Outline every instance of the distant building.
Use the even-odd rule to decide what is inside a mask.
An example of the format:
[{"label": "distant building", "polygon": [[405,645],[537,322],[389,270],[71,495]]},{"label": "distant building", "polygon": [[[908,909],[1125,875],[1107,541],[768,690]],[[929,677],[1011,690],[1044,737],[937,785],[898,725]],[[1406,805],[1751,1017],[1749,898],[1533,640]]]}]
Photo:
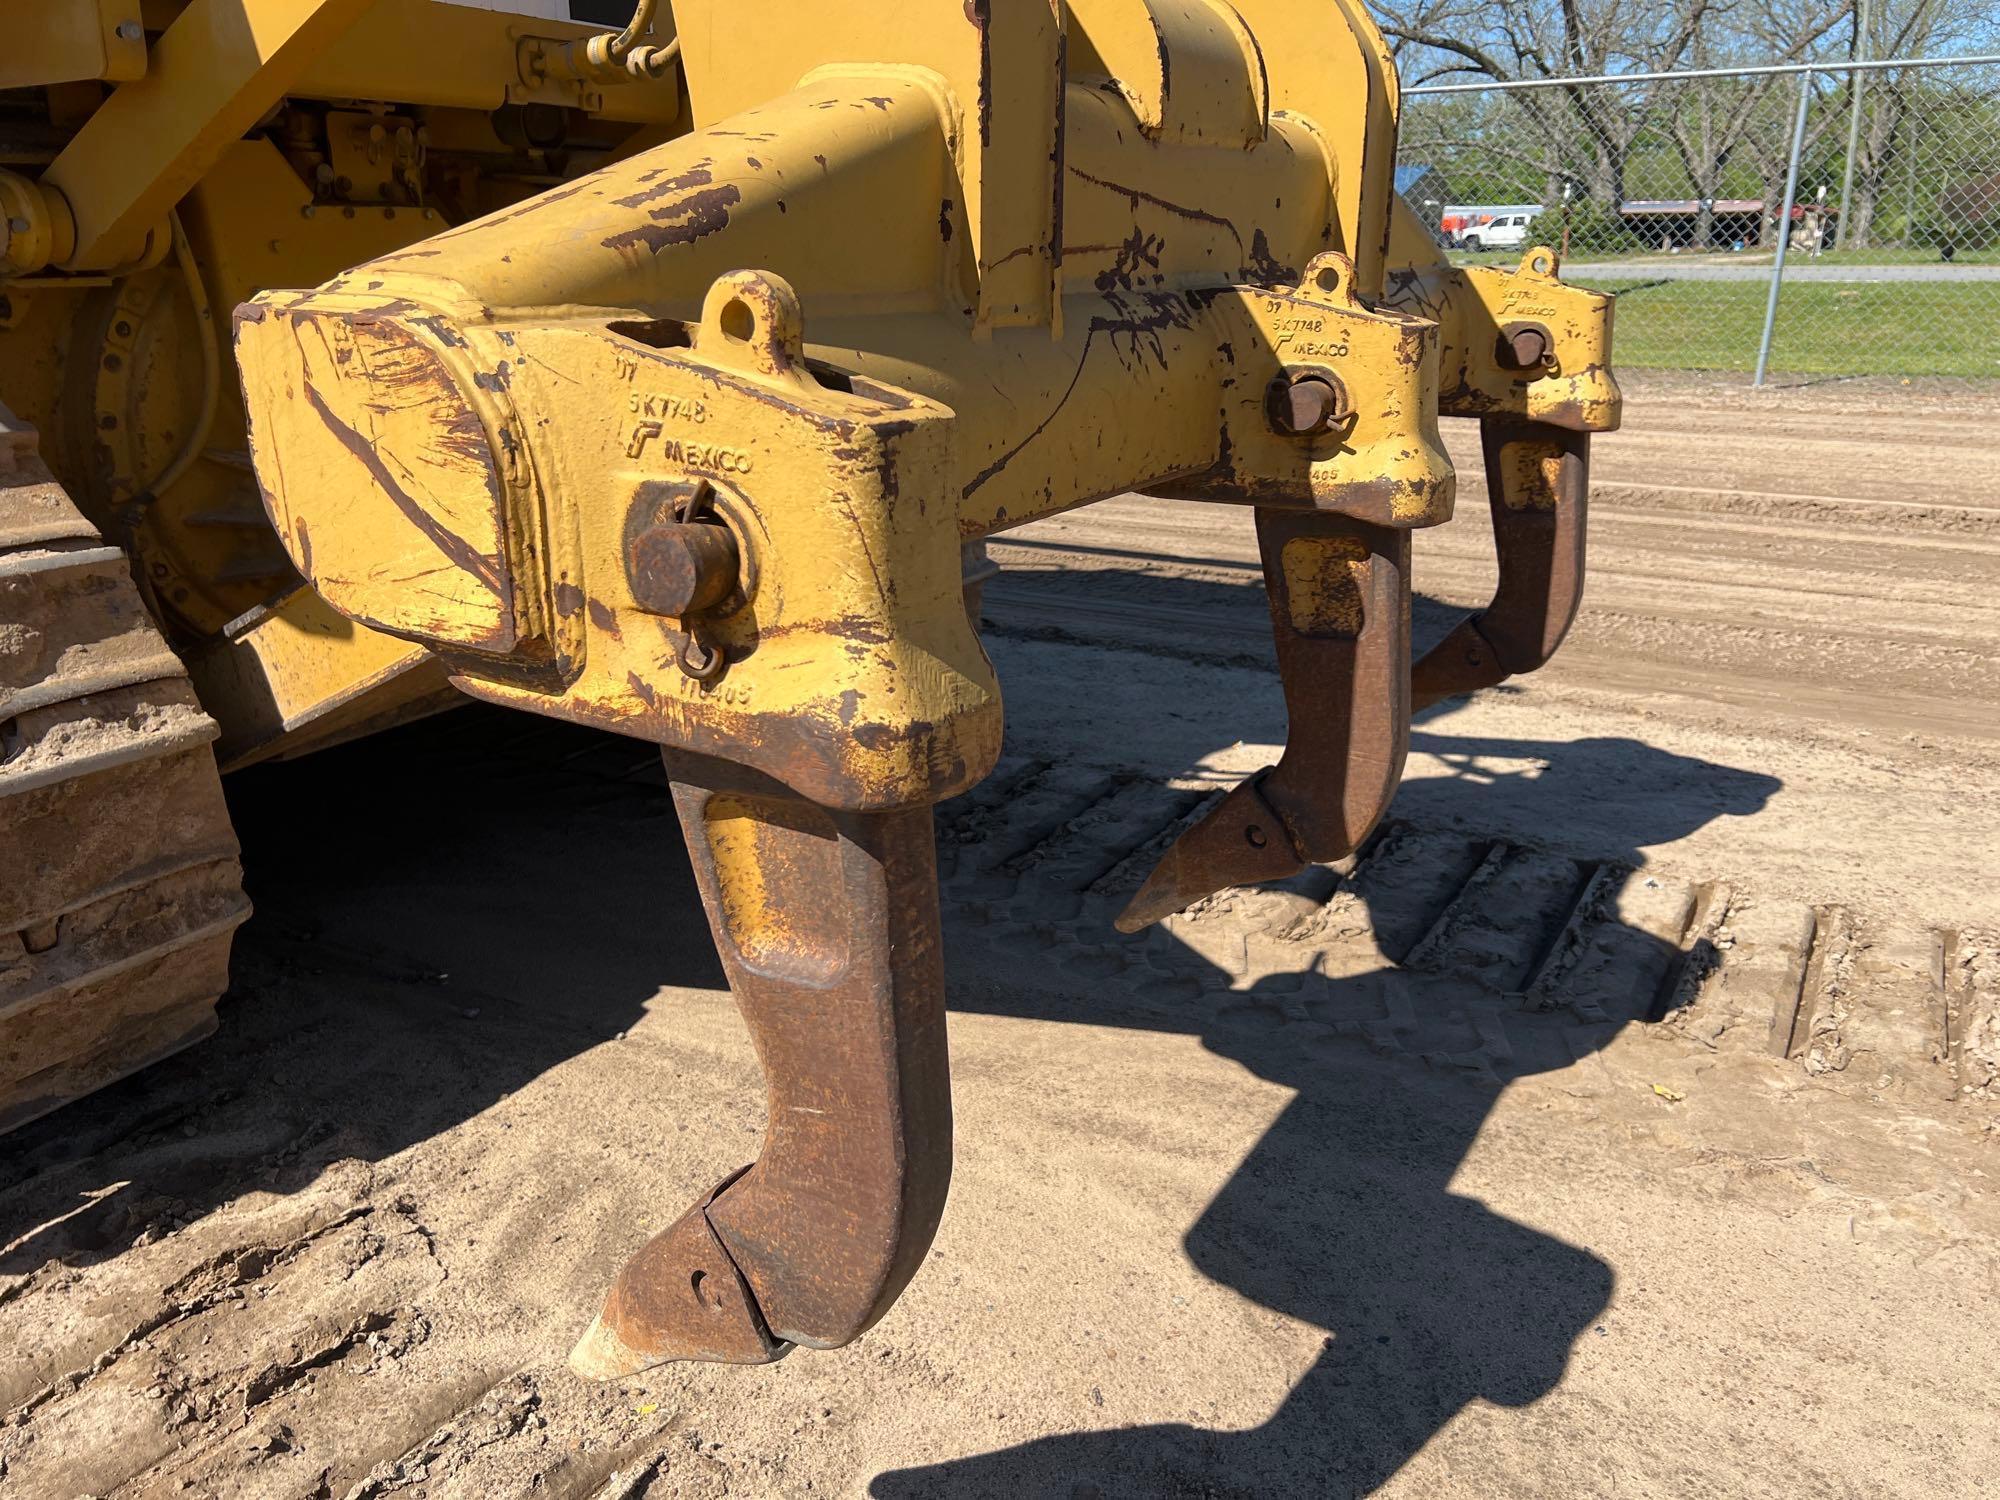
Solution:
[{"label": "distant building", "polygon": [[[1676,249],[1693,247],[1700,216],[1700,200],[1628,200],[1620,204],[1620,217],[1648,248]],[[1764,200],[1714,199],[1708,243],[1709,248],[1752,247],[1761,244],[1766,210]],[[1831,218],[1834,210],[1803,203],[1793,206],[1794,226],[1800,225],[1810,210]]]}]

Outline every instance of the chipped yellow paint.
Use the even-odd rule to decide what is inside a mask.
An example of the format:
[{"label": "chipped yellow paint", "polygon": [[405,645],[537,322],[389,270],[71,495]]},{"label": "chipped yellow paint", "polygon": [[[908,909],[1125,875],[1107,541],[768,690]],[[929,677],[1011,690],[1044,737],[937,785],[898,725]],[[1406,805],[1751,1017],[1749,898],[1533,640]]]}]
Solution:
[{"label": "chipped yellow paint", "polygon": [[1353,415],[1316,438],[1305,440],[1272,431],[1265,410],[1271,381],[1239,378],[1228,387],[1231,466],[1204,483],[1180,483],[1169,492],[1221,499],[1287,500],[1304,490],[1316,507],[1387,525],[1417,527],[1441,524],[1452,516],[1456,477],[1437,428],[1438,343],[1435,325],[1397,309],[1375,307],[1358,296],[1356,270],[1343,256],[1331,252],[1311,259],[1294,285],[1232,291],[1215,304],[1231,350],[1261,353],[1273,377],[1333,376],[1347,392]]},{"label": "chipped yellow paint", "polygon": [[723,928],[745,962],[758,972],[814,983],[829,983],[847,967],[849,934],[842,928],[840,903],[785,901],[772,897],[772,886],[833,892],[840,888],[841,843],[831,820],[819,809],[791,801],[718,796],[709,800],[703,814],[718,885]]},{"label": "chipped yellow paint", "polygon": [[[1576,431],[1615,431],[1622,416],[1622,396],[1610,366],[1615,297],[1562,283],[1555,253],[1549,246],[1528,247],[1516,269],[1450,266],[1421,222],[1400,200],[1395,214],[1386,304],[1435,322],[1439,329],[1440,411],[1461,416],[1515,415]],[[1503,331],[1526,323],[1548,333],[1552,357],[1544,368],[1529,373],[1505,369],[1498,358]]]},{"label": "chipped yellow paint", "polygon": [[[16,237],[0,259],[0,282],[16,312],[0,336],[7,397],[35,415],[50,444],[96,454],[87,486],[122,504],[160,475],[206,403],[214,410],[196,460],[134,513],[128,545],[224,734],[217,753],[234,765],[411,713],[446,687],[424,644],[378,633],[355,618],[376,605],[498,649],[527,606],[495,597],[482,581],[447,567],[429,576],[449,607],[379,593],[381,580],[417,578],[440,554],[407,519],[357,516],[338,566],[315,565],[323,579],[373,580],[380,596],[343,614],[295,586],[275,538],[256,527],[256,487],[244,467],[244,420],[226,340],[229,309],[266,287],[311,284],[445,227],[438,211],[306,179],[275,142],[277,106],[288,100],[366,100],[425,109],[433,147],[461,150],[492,139],[491,112],[506,104],[547,103],[664,132],[681,112],[677,74],[611,86],[529,85],[519,73],[524,33],[564,44],[600,28],[423,0],[91,0],[23,4],[0,53],[0,85],[28,90],[98,78],[106,89],[63,91],[60,152],[45,167],[0,174],[0,197],[18,185],[45,234]],[[225,355],[209,393],[181,269],[169,254],[168,213],[182,221]],[[112,280],[37,276],[34,284],[5,283],[8,269],[32,273],[47,266],[111,272]],[[334,497],[358,486],[336,464],[321,476]],[[104,339],[107,360],[76,362],[66,351]],[[503,554],[490,522],[473,550],[489,559]],[[94,302],[117,299],[111,334]],[[503,170],[489,186],[496,197],[508,193]]]},{"label": "chipped yellow paint", "polygon": [[503,527],[502,481],[480,413],[463,396],[446,347],[396,316],[348,318],[299,308],[248,325],[241,339],[253,455],[268,454],[287,482],[267,492],[270,516],[295,564],[338,610],[379,630],[496,651],[510,650],[517,638]]},{"label": "chipped yellow paint", "polygon": [[1358,637],[1365,622],[1365,601],[1369,594],[1370,552],[1360,540],[1349,537],[1297,536],[1286,541],[1279,552],[1285,582],[1290,621],[1294,629],[1304,635]]},{"label": "chipped yellow paint", "polygon": [[1561,448],[1552,443],[1527,439],[1514,439],[1501,444],[1499,453],[1500,461],[1504,467],[1502,500],[1510,509],[1528,511],[1554,511],[1567,458]]},{"label": "chipped yellow paint", "polygon": [[[631,730],[708,754],[777,741],[762,763],[853,805],[890,805],[968,785],[998,750],[999,696],[976,640],[956,623],[956,544],[1127,489],[1199,499],[1315,507],[1406,528],[1449,518],[1456,486],[1436,429],[1437,413],[1511,414],[1586,431],[1617,425],[1609,299],[1560,284],[1546,248],[1511,270],[1449,267],[1391,192],[1399,87],[1379,30],[1353,0],[1071,0],[1067,5],[684,0],[672,7],[681,64],[651,84],[529,77],[521,58],[591,29],[415,0],[191,0],[151,42],[111,48],[101,3],[9,62],[27,84],[93,71],[118,85],[36,188],[76,231],[63,264],[96,267],[163,250],[159,222],[180,201],[222,308],[242,290],[323,276],[329,252],[378,257],[310,294],[272,294],[240,346],[266,502],[292,560],[360,634],[285,636],[283,692],[238,716],[270,725],[351,704],[385,666],[442,650],[467,691]],[[254,122],[283,96],[390,99],[459,111],[543,101],[685,134],[534,200],[397,254],[416,221],[322,214]],[[624,528],[639,485],[712,478],[755,581],[710,627],[732,657],[721,681],[701,686],[672,669],[678,625],[636,612],[623,579]],[[747,367],[703,300],[744,268],[796,292],[795,349],[769,368]],[[1336,429],[1306,440],[1270,430],[1267,390],[1304,372],[1337,378],[1352,406]],[[1501,369],[1499,331],[1521,321],[1547,326],[1555,354],[1542,371]],[[181,566],[216,631],[244,605],[199,576],[221,539],[202,537]],[[245,630],[238,650],[280,639]],[[367,643],[378,626],[407,646]]]}]

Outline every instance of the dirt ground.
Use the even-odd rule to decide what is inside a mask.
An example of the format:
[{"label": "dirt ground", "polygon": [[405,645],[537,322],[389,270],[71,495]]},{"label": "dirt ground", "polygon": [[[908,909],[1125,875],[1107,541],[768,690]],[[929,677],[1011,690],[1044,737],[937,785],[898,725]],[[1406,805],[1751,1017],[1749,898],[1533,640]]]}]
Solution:
[{"label": "dirt ground", "polygon": [[[756,1370],[677,1365],[609,1386],[578,1381],[563,1362],[618,1263],[758,1144],[762,1089],[708,939],[657,762],[635,744],[476,708],[234,781],[253,899],[216,1039],[4,1140],[0,1161],[0,1493],[11,1496],[1389,1496],[1962,1497],[2000,1488],[1994,1297],[2000,1289],[2000,893],[2000,403],[1838,386],[1767,394],[1636,385],[1627,432],[1599,441],[1589,598],[1569,647],[1545,674],[1423,715],[1391,822],[1356,861],[1277,891],[1226,894],[1136,941],[1106,920],[1175,824],[1283,742],[1246,513],[1126,499],[1036,525],[996,545],[987,639],[1008,693],[1009,749],[991,781],[939,813],[959,1151],[950,1205],[929,1262],[892,1314],[857,1345]],[[1491,586],[1475,440],[1453,428],[1465,480],[1460,523],[1416,539],[1417,626],[1430,639]]]}]

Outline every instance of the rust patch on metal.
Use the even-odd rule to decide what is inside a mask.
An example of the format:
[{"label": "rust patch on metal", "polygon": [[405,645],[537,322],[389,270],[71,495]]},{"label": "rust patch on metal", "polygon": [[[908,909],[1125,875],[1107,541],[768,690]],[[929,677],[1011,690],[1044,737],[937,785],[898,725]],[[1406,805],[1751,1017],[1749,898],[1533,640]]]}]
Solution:
[{"label": "rust patch on metal", "polygon": [[1245,268],[1248,280],[1266,286],[1293,285],[1300,279],[1298,270],[1278,260],[1273,254],[1265,231],[1259,227],[1253,233],[1249,258]]},{"label": "rust patch on metal", "polygon": [[651,223],[607,237],[603,242],[609,248],[625,252],[643,246],[657,254],[674,245],[689,244],[727,227],[730,208],[741,202],[741,190],[732,183],[715,184],[709,163],[700,163],[678,173],[662,176],[641,191],[611,200],[618,207],[645,208]]},{"label": "rust patch on metal", "polygon": [[[767,1076],[767,1132],[758,1160],[705,1198],[626,1264],[574,1359],[587,1373],[609,1377],[670,1358],[764,1363],[796,1343],[824,1349],[848,1343],[878,1320],[921,1266],[942,1214],[950,1173],[952,1130],[932,825],[927,806],[880,814],[839,814],[757,786],[742,791],[695,786],[681,779],[701,763],[670,756],[676,802],[719,951]],[[744,774],[716,767],[722,781],[740,785]]]},{"label": "rust patch on metal", "polygon": [[1303,635],[1358,636],[1363,628],[1370,552],[1357,537],[1300,535],[1286,540],[1280,550],[1280,564],[1285,583],[1285,598],[1290,628]]},{"label": "rust patch on metal", "polygon": [[678,172],[668,172],[663,168],[639,174],[637,181],[648,185],[637,192],[609,200],[615,207],[640,208],[666,197],[708,186],[713,183],[712,160],[706,158]]},{"label": "rust patch on metal", "polygon": [[1480,689],[1543,666],[1562,642],[1580,604],[1585,562],[1589,435],[1541,423],[1491,417],[1482,420],[1481,435],[1500,576],[1490,605],[1466,619],[1416,663],[1412,671],[1412,705],[1419,709],[1446,698]]},{"label": "rust patch on metal", "polygon": [[645,703],[648,709],[657,712],[661,706],[661,700],[652,685],[634,671],[627,671],[627,684],[636,696]]},{"label": "rust patch on metal", "polygon": [[979,73],[978,130],[982,147],[990,146],[992,114],[991,0],[966,0],[965,11],[968,19],[979,33]]}]

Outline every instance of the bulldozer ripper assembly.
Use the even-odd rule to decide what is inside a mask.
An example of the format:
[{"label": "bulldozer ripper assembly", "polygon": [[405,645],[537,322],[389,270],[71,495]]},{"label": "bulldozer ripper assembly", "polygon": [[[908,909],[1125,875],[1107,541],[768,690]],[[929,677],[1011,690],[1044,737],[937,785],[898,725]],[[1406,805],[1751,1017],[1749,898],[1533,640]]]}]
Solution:
[{"label": "bulldozer ripper assembly", "polygon": [[[639,7],[623,31],[423,0],[68,0],[0,5],[0,643],[0,1126],[13,1126],[207,1034],[245,902],[217,772],[306,751],[474,697],[659,743],[718,949],[768,1078],[768,1128],[758,1160],[725,1176],[625,1265],[572,1359],[606,1377],[676,1357],[752,1363],[851,1341],[881,1316],[919,1267],[944,1209],[953,1143],[931,806],[978,783],[1000,753],[1003,699],[965,604],[982,538],[1126,491],[1251,509],[1291,729],[1281,760],[1222,798],[1168,850],[1119,922],[1134,931],[1224,887],[1279,878],[1354,850],[1397,788],[1414,708],[1539,667],[1563,639],[1581,589],[1589,434],[1618,426],[1609,298],[1565,285],[1543,246],[1511,268],[1451,267],[1392,191],[1399,82],[1359,0],[689,0]],[[1480,418],[1501,579],[1491,605],[1411,664],[1412,538],[1453,515],[1439,413]]]}]

